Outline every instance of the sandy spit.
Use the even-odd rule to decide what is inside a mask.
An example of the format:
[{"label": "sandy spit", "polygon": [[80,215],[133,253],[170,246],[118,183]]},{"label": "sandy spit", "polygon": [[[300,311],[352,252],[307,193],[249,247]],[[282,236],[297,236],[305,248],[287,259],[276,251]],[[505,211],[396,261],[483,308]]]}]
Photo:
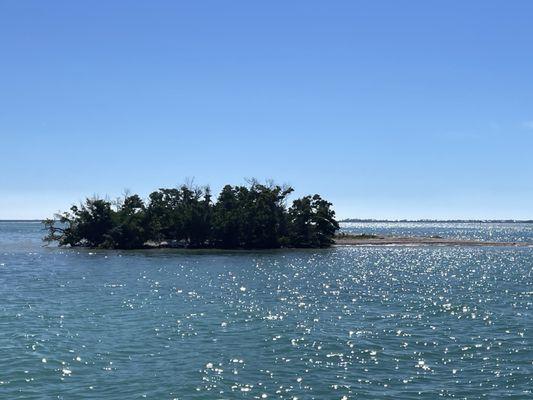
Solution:
[{"label": "sandy spit", "polygon": [[339,246],[357,246],[380,245],[415,246],[431,245],[434,246],[463,246],[518,247],[532,247],[533,243],[527,242],[502,242],[486,241],[466,240],[435,237],[413,237],[391,236],[364,237],[345,235],[347,236],[336,236],[334,245]]}]

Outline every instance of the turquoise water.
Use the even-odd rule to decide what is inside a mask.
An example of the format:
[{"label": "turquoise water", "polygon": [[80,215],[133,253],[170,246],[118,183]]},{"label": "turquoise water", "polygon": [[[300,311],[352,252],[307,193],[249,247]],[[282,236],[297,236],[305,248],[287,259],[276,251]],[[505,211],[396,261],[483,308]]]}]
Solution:
[{"label": "turquoise water", "polygon": [[[39,223],[0,222],[0,398],[119,399],[424,399],[532,398],[533,378],[532,302],[533,286],[533,248],[410,247],[346,247],[323,250],[254,252],[185,252],[166,250],[122,252],[41,248]],[[488,235],[483,226],[472,230],[477,235]],[[528,236],[527,230],[517,235]]]}]

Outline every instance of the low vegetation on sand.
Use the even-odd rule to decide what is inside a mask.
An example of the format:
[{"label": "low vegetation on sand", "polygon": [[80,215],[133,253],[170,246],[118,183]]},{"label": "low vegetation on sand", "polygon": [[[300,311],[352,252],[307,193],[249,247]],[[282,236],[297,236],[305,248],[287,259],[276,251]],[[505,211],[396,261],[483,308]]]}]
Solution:
[{"label": "low vegetation on sand", "polygon": [[151,193],[146,201],[136,194],[125,196],[115,202],[99,198],[89,198],[83,203],[44,221],[48,233],[44,240],[48,242],[56,242],[61,246],[78,246],[98,248],[123,249],[170,246],[194,248],[257,249],[288,247],[310,248],[330,246],[339,227],[330,203],[317,194],[293,200],[291,207],[287,207],[287,197],[293,192],[292,188],[272,184],[261,184],[254,180],[247,185],[239,186],[226,185],[214,202],[209,188],[184,185],[178,188],[160,189]]},{"label": "low vegetation on sand", "polygon": [[363,233],[359,234],[351,234],[342,232],[336,235],[336,240],[349,239],[357,240],[360,239],[375,239],[380,238],[378,235],[372,234]]}]

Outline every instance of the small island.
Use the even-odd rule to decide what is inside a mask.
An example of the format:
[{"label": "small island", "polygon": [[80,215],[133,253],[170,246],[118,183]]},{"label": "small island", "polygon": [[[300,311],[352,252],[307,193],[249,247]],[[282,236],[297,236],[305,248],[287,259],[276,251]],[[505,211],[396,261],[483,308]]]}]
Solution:
[{"label": "small island", "polygon": [[59,213],[43,222],[48,233],[43,240],[48,243],[57,242],[59,246],[117,249],[182,248],[197,249],[266,249],[289,248],[324,248],[332,246],[360,246],[377,245],[416,246],[423,245],[446,246],[533,246],[526,242],[498,242],[438,237],[394,236],[338,232],[340,228],[332,208],[332,204],[317,194],[297,198],[288,206],[288,198],[294,191],[292,187],[277,185],[271,182],[264,184],[252,179],[247,185],[234,186],[225,185],[214,202],[209,188],[188,184],[175,188],[161,188],[152,192],[145,201],[138,194],[127,194],[113,201],[96,197],[88,198],[80,205],[73,205],[68,212]]},{"label": "small island", "polygon": [[61,246],[115,249],[135,249],[163,247],[237,249],[315,248],[328,247],[334,243],[334,237],[339,227],[330,203],[317,194],[295,199],[289,207],[287,197],[293,192],[293,188],[272,183],[262,184],[252,179],[248,185],[234,186],[226,184],[214,202],[209,187],[186,185],[176,188],[162,188],[152,192],[145,201],[138,194],[126,195],[115,201],[98,198],[88,198],[80,206],[73,205],[69,211],[58,214],[53,218],[43,221],[48,233],[44,239],[47,243],[56,242]]}]

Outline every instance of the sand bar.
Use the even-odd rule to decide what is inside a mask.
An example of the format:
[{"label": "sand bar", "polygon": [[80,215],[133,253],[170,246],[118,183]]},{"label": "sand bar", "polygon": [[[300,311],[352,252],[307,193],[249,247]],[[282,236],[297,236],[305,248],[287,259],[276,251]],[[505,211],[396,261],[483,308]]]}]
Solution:
[{"label": "sand bar", "polygon": [[417,245],[452,246],[472,246],[525,247],[532,247],[533,243],[529,242],[511,242],[483,241],[462,239],[435,237],[410,237],[402,236],[360,235],[343,235],[335,237],[335,245],[340,246],[382,245],[416,246]]}]

